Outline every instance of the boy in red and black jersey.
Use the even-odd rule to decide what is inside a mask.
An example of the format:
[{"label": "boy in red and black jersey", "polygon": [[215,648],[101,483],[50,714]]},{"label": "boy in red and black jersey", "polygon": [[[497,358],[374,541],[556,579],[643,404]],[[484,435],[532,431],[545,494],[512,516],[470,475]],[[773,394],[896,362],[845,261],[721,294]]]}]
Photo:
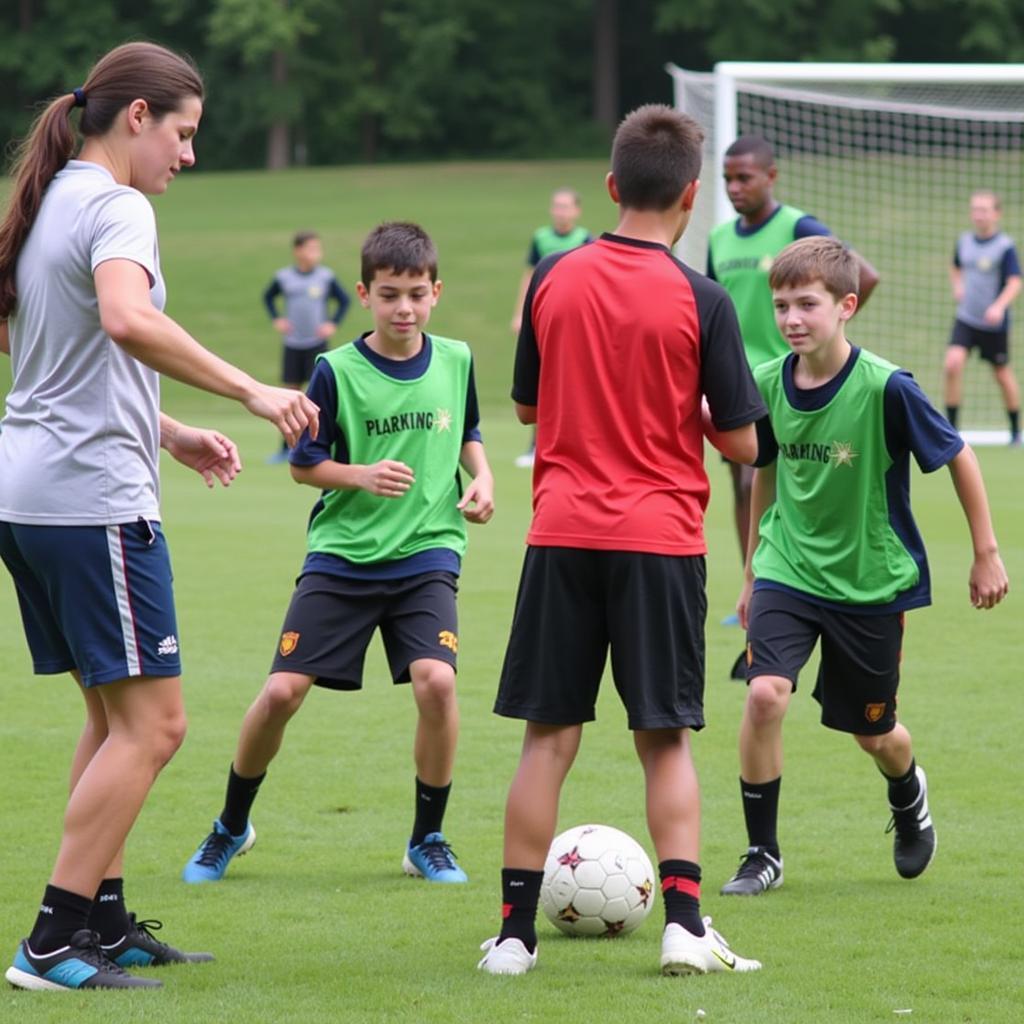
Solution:
[{"label": "boy in red and black jersey", "polygon": [[592,720],[599,683],[610,648],[615,680],[646,778],[648,824],[659,863],[667,915],[660,964],[666,974],[756,970],[761,964],[736,956],[699,913],[699,790],[690,752],[689,730],[703,728],[705,582],[703,516],[710,488],[703,467],[704,436],[735,461],[753,462],[758,451],[754,423],[766,414],[745,361],[735,312],[724,290],[674,259],[671,249],[688,222],[698,187],[702,133],[695,121],[667,107],[652,104],[635,111],[620,124],[613,147],[608,193],[621,209],[618,228],[590,245],[541,261],[528,291],[517,352],[512,396],[521,422],[537,424],[534,515],[495,711],[527,722],[523,753],[506,807],[502,931],[486,943],[481,968],[491,973],[522,974],[536,964],[535,913],[547,850],[556,829],[559,792],[580,744],[583,723]]}]

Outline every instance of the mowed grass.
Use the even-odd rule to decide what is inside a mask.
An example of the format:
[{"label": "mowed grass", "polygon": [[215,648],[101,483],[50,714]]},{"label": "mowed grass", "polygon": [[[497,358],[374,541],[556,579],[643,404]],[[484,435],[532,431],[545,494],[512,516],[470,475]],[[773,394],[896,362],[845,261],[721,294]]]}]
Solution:
[{"label": "mowed grass", "polygon": [[[290,232],[312,224],[324,233],[328,261],[347,284],[356,278],[359,240],[381,217],[419,218],[438,239],[446,290],[432,323],[437,331],[473,342],[487,443],[497,476],[498,513],[491,525],[472,529],[460,593],[461,745],[446,829],[471,879],[468,887],[430,887],[400,874],[401,855],[411,822],[413,702],[407,688],[392,686],[375,642],[360,695],[314,691],[290,728],[254,811],[258,846],[217,886],[189,887],[177,880],[181,867],[218,813],[241,716],[262,683],[303,550],[305,518],[314,495],[262,460],[275,444],[270,430],[227,403],[168,385],[165,406],[174,415],[226,429],[243,448],[246,470],[230,490],[208,493],[197,478],[165,459],[163,511],[172,549],[191,729],[185,745],[160,778],[128,845],[128,898],[140,916],[163,918],[170,942],[216,952],[216,964],[165,971],[162,993],[44,996],[0,990],[0,1021],[189,1020],[447,1022],[594,1020],[693,1021],[701,1008],[708,1024],[856,1024],[910,1019],[918,1024],[1012,1024],[1024,1000],[1019,957],[1022,895],[1015,855],[1021,844],[1018,755],[1024,718],[1019,701],[1020,619],[1015,597],[994,613],[974,613],[966,599],[971,544],[946,472],[913,479],[918,517],[931,554],[935,607],[908,615],[901,711],[929,777],[940,852],[926,875],[910,884],[894,875],[883,781],[851,741],[818,726],[809,669],[789,712],[781,833],[787,870],[785,887],[760,900],[729,900],[716,895],[744,847],[734,742],[745,690],[726,678],[742,634],[717,623],[731,608],[739,578],[726,473],[711,454],[707,727],[694,741],[703,790],[704,907],[739,952],[763,959],[765,970],[750,976],[662,979],[657,972],[661,909],[633,936],[613,942],[564,939],[542,920],[540,967],[524,979],[494,979],[476,973],[477,945],[498,927],[503,802],[519,753],[522,725],[491,714],[529,517],[529,475],[511,466],[525,439],[507,403],[512,345],[507,325],[529,233],[543,219],[549,189],[568,183],[584,191],[585,221],[594,231],[613,226],[613,208],[602,198],[600,161],[568,164],[464,165],[185,178],[157,203],[171,312],[211,346],[265,378],[275,377],[279,351],[259,305],[259,291],[288,254]],[[81,720],[81,703],[67,678],[32,678],[12,589],[0,586],[0,656],[4,686],[0,762],[3,773],[0,949],[11,953],[31,922],[58,842],[67,766]],[[608,684],[563,798],[561,826],[600,820],[624,829],[646,844],[641,776],[614,692]],[[1020,452],[990,449],[980,453],[1010,579],[1024,574],[1024,499]],[[366,326],[366,314],[356,308],[341,333],[347,338]]]}]

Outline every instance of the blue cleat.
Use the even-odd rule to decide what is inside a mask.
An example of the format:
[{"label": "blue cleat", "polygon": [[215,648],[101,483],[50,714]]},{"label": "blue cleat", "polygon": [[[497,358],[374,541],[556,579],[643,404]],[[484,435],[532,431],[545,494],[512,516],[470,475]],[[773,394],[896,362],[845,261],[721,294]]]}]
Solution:
[{"label": "blue cleat", "polygon": [[99,934],[84,928],[73,934],[68,945],[48,954],[37,954],[32,951],[26,939],[20,943],[12,965],[6,972],[5,978],[15,988],[39,991],[60,991],[86,989],[161,988],[163,983],[154,979],[134,977],[109,958],[100,947]]},{"label": "blue cleat", "polygon": [[182,873],[183,881],[190,883],[200,883],[220,880],[225,873],[229,863],[234,856],[241,856],[248,852],[255,843],[256,835],[251,822],[247,824],[246,830],[242,835],[234,836],[216,819],[213,824],[213,830],[204,840],[185,866]]},{"label": "blue cleat", "polygon": [[468,881],[467,875],[457,864],[454,853],[442,833],[436,832],[427,835],[423,841],[416,846],[409,846],[403,858],[403,870],[407,875],[424,878],[429,881],[443,883],[464,883]]}]

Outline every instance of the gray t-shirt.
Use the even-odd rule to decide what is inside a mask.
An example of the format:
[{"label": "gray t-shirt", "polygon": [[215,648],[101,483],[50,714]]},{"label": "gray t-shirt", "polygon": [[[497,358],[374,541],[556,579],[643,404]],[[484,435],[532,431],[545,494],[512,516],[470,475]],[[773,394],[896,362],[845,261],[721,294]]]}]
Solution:
[{"label": "gray t-shirt", "polygon": [[990,324],[983,319],[985,311],[997,297],[1005,286],[1007,278],[1021,273],[1014,242],[1006,233],[999,232],[987,238],[979,238],[971,232],[965,232],[959,236],[954,256],[954,265],[962,271],[963,299],[957,306],[956,319],[978,330],[993,331],[1007,330],[1009,323],[1008,313],[999,325]]},{"label": "gray t-shirt", "polygon": [[106,168],[73,159],[54,177],[16,264],[17,306],[9,325],[13,379],[0,434],[0,521],[41,525],[105,525],[159,518],[159,376],[112,341],[101,326],[92,271],[106,260],[123,259],[138,263],[148,274],[153,305],[162,311],[166,294],[160,272],[155,217],[149,201],[137,190],[117,184]]},{"label": "gray t-shirt", "polygon": [[285,344],[291,348],[302,349],[313,348],[323,343],[317,335],[317,329],[328,320],[327,303],[331,284],[335,276],[332,270],[323,266],[318,266],[307,272],[303,272],[294,267],[284,267],[276,273],[275,280],[285,300],[285,316],[291,324],[292,330],[284,339]]}]

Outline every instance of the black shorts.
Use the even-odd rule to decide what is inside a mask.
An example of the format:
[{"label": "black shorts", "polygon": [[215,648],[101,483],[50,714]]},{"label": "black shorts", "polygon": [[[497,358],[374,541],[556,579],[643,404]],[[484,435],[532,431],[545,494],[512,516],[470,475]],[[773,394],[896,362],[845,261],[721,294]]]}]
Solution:
[{"label": "black shorts", "polygon": [[769,675],[790,679],[795,692],[799,673],[808,660],[819,637],[821,641],[821,659],[813,696],[821,706],[821,724],[836,730],[861,735],[881,735],[893,730],[896,722],[896,708],[904,624],[904,613],[856,614],[818,605],[786,592],[770,589],[757,589],[752,596],[747,637],[747,680]]},{"label": "black shorts", "polygon": [[1009,363],[1008,330],[997,330],[989,331],[976,328],[956,320],[953,326],[950,345],[965,348],[969,351],[977,347],[981,358],[994,366],[1001,366]]},{"label": "black shorts", "polygon": [[327,351],[327,343],[325,342],[310,348],[295,348],[285,345],[283,351],[282,380],[284,384],[298,387],[306,384],[311,378],[317,356]]},{"label": "black shorts", "polygon": [[410,682],[409,664],[418,659],[440,660],[456,668],[458,643],[456,604],[457,581],[453,573],[437,571],[397,580],[366,581],[316,573],[301,576],[294,591],[270,672],[293,672],[314,676],[316,685],[337,690],[360,690],[365,654],[375,629],[379,626],[394,683]]},{"label": "black shorts", "polygon": [[628,714],[629,729],[703,728],[705,589],[705,558],[551,547],[527,548],[506,655],[494,710],[497,714],[543,724],[570,725],[593,720],[599,687],[610,646],[613,681]]}]

